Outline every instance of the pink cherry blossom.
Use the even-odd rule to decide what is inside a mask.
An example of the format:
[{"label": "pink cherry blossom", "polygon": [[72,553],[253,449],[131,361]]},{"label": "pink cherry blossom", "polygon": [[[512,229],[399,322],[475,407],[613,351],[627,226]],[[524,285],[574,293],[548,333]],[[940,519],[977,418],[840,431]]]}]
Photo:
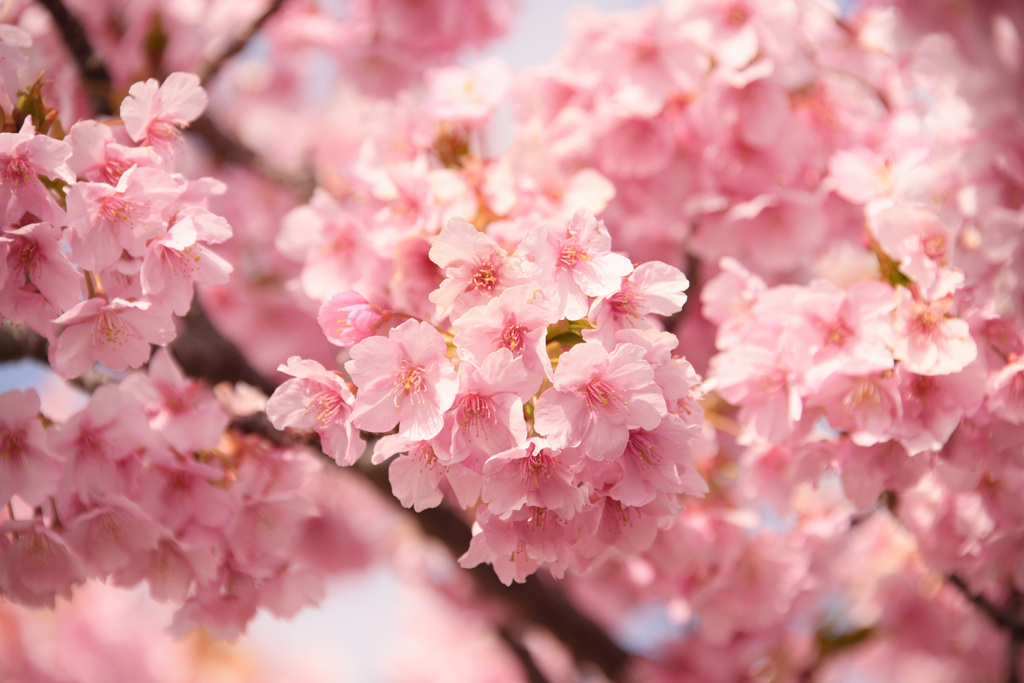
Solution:
[{"label": "pink cherry blossom", "polygon": [[353,398],[352,393],[345,381],[338,373],[328,371],[319,363],[294,356],[277,369],[294,377],[283,383],[268,400],[266,410],[272,424],[279,429],[290,427],[302,429],[313,429],[320,435],[324,452],[340,464],[352,466],[362,454],[366,445],[351,420]]},{"label": "pink cherry blossom", "polygon": [[343,205],[322,188],[317,188],[308,204],[294,208],[283,217],[281,229],[274,244],[281,253],[304,265],[298,279],[305,293],[316,300],[324,300],[340,291],[355,290],[375,300],[384,289],[390,274],[386,260],[376,247],[374,237],[365,230],[364,219],[347,205]]},{"label": "pink cherry blossom", "polygon": [[854,444],[865,447],[890,440],[899,423],[902,412],[902,400],[898,384],[898,378],[893,372],[861,376],[833,374],[809,399],[809,403],[824,407],[830,427],[847,433]]},{"label": "pink cherry blossom", "polygon": [[470,67],[452,66],[431,70],[426,73],[428,96],[423,105],[426,114],[436,120],[476,127],[485,123],[499,103],[503,100],[512,82],[512,70],[502,61],[495,59],[486,59]]},{"label": "pink cherry blossom", "polygon": [[[687,278],[677,269],[661,262],[653,261],[640,264],[628,276],[624,277],[618,291],[608,296],[596,298],[590,308],[588,319],[598,327],[593,336],[601,335],[600,340],[608,346],[613,346],[615,332],[621,329],[657,327],[649,315],[669,316],[678,312],[686,301],[685,291],[689,285]],[[583,335],[589,340],[591,336]]]},{"label": "pink cherry blossom", "polygon": [[445,467],[429,441],[414,441],[398,435],[389,435],[380,439],[374,447],[373,463],[379,464],[394,455],[399,454],[391,463],[388,470],[393,493],[405,507],[412,508],[417,512],[438,506],[444,498],[440,486],[445,477]]},{"label": "pink cherry blossom", "polygon": [[510,259],[506,252],[491,237],[479,231],[463,219],[454,217],[446,225],[430,247],[429,258],[445,272],[445,278],[437,289],[430,294],[430,299],[437,307],[436,317],[440,319],[449,315],[453,321],[473,307],[485,304],[512,286],[529,283],[516,260]]},{"label": "pink cherry blossom", "polygon": [[39,524],[27,522],[17,524],[8,522],[3,525],[5,531],[14,532],[15,538],[9,547],[3,547],[0,551],[0,590],[23,604],[36,607],[54,607],[56,595],[71,599],[71,589],[85,580],[85,572],[81,562],[60,536]]},{"label": "pink cherry blossom", "polygon": [[0,394],[0,502],[5,503],[14,495],[33,506],[41,505],[48,495],[52,494],[56,488],[61,466],[57,455],[50,450],[39,416],[40,404],[39,397],[35,390],[23,391],[10,391]]},{"label": "pink cherry blossom", "polygon": [[477,520],[469,549],[458,559],[461,566],[469,568],[485,562],[490,563],[501,581],[508,586],[514,581],[521,583],[530,575],[534,573],[542,562],[555,577],[563,576],[569,558],[572,533],[564,519],[544,508],[525,508],[513,514],[513,519],[503,520],[490,512],[486,505],[481,505],[477,510]]},{"label": "pink cherry blossom", "polygon": [[954,237],[954,231],[942,222],[936,214],[922,207],[905,204],[899,204],[880,212],[869,224],[879,243],[889,256],[898,262],[900,271],[914,282],[920,289],[921,294],[928,300],[936,300],[948,296],[964,284],[964,274],[952,268]]},{"label": "pink cherry blossom", "polygon": [[63,454],[64,460],[58,492],[58,503],[70,504],[79,501],[87,505],[109,496],[128,495],[139,466],[138,453],[148,450],[157,450],[160,446],[159,439],[152,431],[140,406],[116,385],[105,385],[96,390],[85,407],[61,425],[50,427],[48,435],[51,450]]},{"label": "pink cherry blossom", "polygon": [[553,387],[541,395],[535,410],[535,429],[556,447],[577,446],[588,457],[597,460],[610,460],[620,456],[628,443],[630,429],[654,429],[666,413],[665,401],[661,390],[654,382],[654,371],[644,359],[647,350],[634,344],[619,344],[611,353],[598,343],[584,343],[575,346],[561,356],[552,381]]},{"label": "pink cherry blossom", "polygon": [[68,526],[63,536],[91,573],[102,576],[112,572],[125,569],[142,561],[148,552],[156,549],[161,531],[160,527],[133,502],[123,497],[108,497],[83,514],[62,521]]},{"label": "pink cherry blossom", "polygon": [[953,301],[949,298],[933,301],[920,301],[908,290],[901,287],[897,289],[897,303],[893,349],[894,356],[904,368],[911,372],[923,375],[942,375],[960,371],[977,358],[977,345],[971,335],[967,321],[948,315],[953,308]]},{"label": "pink cherry blossom", "polygon": [[110,369],[138,368],[150,357],[150,344],[165,345],[174,339],[176,333],[169,312],[146,301],[135,302],[119,299],[108,302],[99,298],[92,298],[78,304],[53,321],[64,327],[55,346],[51,348],[52,362],[56,371],[65,378],[79,377],[97,361]]},{"label": "pink cherry blossom", "polygon": [[937,451],[946,443],[963,418],[971,416],[978,410],[984,398],[984,372],[980,363],[971,363],[961,371],[948,374],[913,374],[904,364],[900,366],[900,387],[902,398],[902,419],[897,431],[899,441],[912,456],[925,451]]},{"label": "pink cherry blossom", "polygon": [[84,281],[81,274],[74,266],[60,247],[61,231],[55,226],[45,223],[33,223],[16,229],[4,231],[0,237],[0,258],[7,264],[3,287],[0,287],[0,311],[15,309],[10,299],[14,289],[23,285],[27,279],[38,289],[39,294],[60,311],[68,310],[80,301],[83,291]]},{"label": "pink cherry blossom", "polygon": [[[227,526],[238,505],[238,500],[224,486],[226,479],[225,472],[210,464],[201,463],[187,457],[157,457],[152,458],[138,480],[141,506],[150,517],[159,521],[162,526],[179,535],[196,527],[221,530]],[[182,551],[171,548],[160,551],[178,555]]]},{"label": "pink cherry blossom", "polygon": [[484,477],[481,495],[491,513],[507,518],[511,512],[518,511],[525,506],[544,508],[564,519],[570,518],[583,507],[585,501],[584,494],[577,485],[573,471],[579,460],[579,454],[573,449],[558,449],[544,438],[534,437],[524,443],[493,456],[484,465]]},{"label": "pink cherry blossom", "polygon": [[546,350],[547,338],[547,326],[558,320],[554,307],[536,286],[522,285],[508,289],[485,305],[472,308],[453,322],[453,327],[455,334],[453,342],[461,359],[481,365],[486,357],[500,349],[506,349],[511,352],[514,359],[521,361],[539,386],[541,380],[552,373],[551,362]]},{"label": "pink cherry blossom", "polygon": [[182,453],[215,449],[230,419],[211,391],[200,382],[187,377],[168,350],[161,348],[154,353],[148,365],[147,371],[130,374],[120,385],[123,391],[138,402],[154,430],[162,433],[170,445]]},{"label": "pink cherry blossom", "polygon": [[627,506],[640,507],[654,500],[658,492],[673,493],[684,493],[690,496],[704,496],[708,491],[708,486],[693,467],[692,456],[687,443],[698,434],[696,429],[688,425],[675,415],[666,415],[653,430],[632,429],[622,456],[616,461],[622,472],[606,495]]},{"label": "pink cherry blossom", "polygon": [[132,140],[151,146],[162,152],[166,151],[181,138],[181,129],[198,118],[206,107],[207,97],[196,74],[176,72],[167,76],[161,85],[153,78],[135,83],[130,87],[128,96],[121,104],[120,112],[125,128]]},{"label": "pink cherry blossom", "polygon": [[447,347],[440,333],[427,323],[410,320],[390,331],[388,337],[370,337],[359,342],[350,350],[351,360],[344,365],[359,390],[352,410],[351,424],[368,431],[386,432],[398,425],[399,435],[412,440],[424,440],[434,437],[443,427],[443,413],[450,408],[455,398],[458,382],[454,366],[446,359]]},{"label": "pink cherry blossom", "polygon": [[154,239],[147,245],[141,271],[141,282],[144,294],[166,304],[176,315],[183,316],[189,311],[195,285],[215,286],[226,283],[232,270],[230,263],[209,249],[200,241],[196,223],[191,216],[185,215],[171,225],[164,236]]},{"label": "pink cherry blossom", "polygon": [[75,122],[68,134],[67,140],[74,152],[68,160],[68,165],[80,181],[103,182],[112,185],[116,185],[124,173],[133,166],[148,167],[158,167],[164,162],[151,147],[132,147],[116,142],[113,131],[110,126],[91,120]]},{"label": "pink cherry blossom", "polygon": [[20,224],[26,211],[38,220],[59,224],[63,222],[63,212],[56,200],[39,179],[40,175],[69,183],[74,182],[74,176],[66,164],[72,150],[67,143],[37,133],[29,116],[18,133],[0,133],[0,177],[4,190],[0,191],[0,206],[6,205],[6,223]]},{"label": "pink cherry blossom", "polygon": [[317,320],[324,334],[331,343],[343,347],[350,347],[362,340],[375,334],[390,315],[370,303],[359,293],[352,291],[343,291],[333,295],[322,304],[318,313]]},{"label": "pink cherry blossom", "polygon": [[520,246],[519,253],[542,269],[543,277],[551,279],[553,288],[550,295],[555,304],[559,317],[576,320],[586,316],[589,306],[587,297],[606,296],[615,292],[621,285],[621,278],[632,272],[633,266],[626,257],[610,251],[611,238],[603,223],[585,209],[579,209],[564,227],[540,226],[529,233]]},{"label": "pink cherry blossom", "polygon": [[148,240],[164,236],[172,209],[169,202],[179,196],[184,188],[176,178],[157,168],[132,167],[122,174],[115,187],[105,183],[81,182],[74,185],[68,195],[69,226],[74,230],[71,240],[72,254],[77,263],[90,270],[101,270],[117,261],[123,250],[136,257],[144,255]]},{"label": "pink cherry blossom", "polygon": [[499,349],[486,357],[479,367],[467,361],[459,366],[459,391],[451,408],[445,416],[445,426],[438,438],[451,439],[445,464],[459,462],[469,458],[481,461],[499,452],[507,450],[524,441],[527,435],[527,426],[523,416],[523,398],[532,395],[534,386],[523,364],[515,363],[509,349]]}]

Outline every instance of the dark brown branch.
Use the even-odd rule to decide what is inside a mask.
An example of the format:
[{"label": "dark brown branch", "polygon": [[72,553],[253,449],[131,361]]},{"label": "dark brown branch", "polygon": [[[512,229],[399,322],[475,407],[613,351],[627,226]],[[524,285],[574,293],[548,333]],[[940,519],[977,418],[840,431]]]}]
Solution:
[{"label": "dark brown branch", "polygon": [[[1024,628],[1017,628],[1010,632],[1008,641],[1007,660],[1007,683],[1021,683],[1021,655],[1024,648]],[[1017,616],[1018,624],[1021,620],[1022,594],[1013,588],[1007,607],[1008,612]]]},{"label": "dark brown branch", "polygon": [[983,595],[973,593],[961,577],[956,574],[951,574],[945,578],[952,585],[970,602],[989,618],[998,628],[1005,630],[1020,637],[1024,637],[1024,620],[1021,616],[1019,606],[1015,609],[1004,610],[994,605]]},{"label": "dark brown branch", "polygon": [[315,186],[315,179],[308,175],[296,174],[279,168],[268,163],[256,153],[226,133],[208,114],[204,114],[189,126],[188,131],[198,136],[203,140],[214,157],[222,162],[245,166],[258,172],[269,180],[279,183],[294,190],[302,197],[311,197]]},{"label": "dark brown branch", "polygon": [[217,57],[205,63],[197,69],[196,73],[200,76],[201,81],[205,84],[216,75],[227,61],[243,50],[252,38],[273,15],[278,12],[284,4],[284,0],[273,0],[261,16],[250,26],[245,30],[237,34],[231,44]]},{"label": "dark brown branch", "polygon": [[188,313],[184,319],[185,327],[169,348],[186,375],[193,378],[202,379],[212,386],[220,382],[243,382],[259,388],[268,395],[272,394],[277,384],[252,367],[239,349],[216,330],[203,311],[196,296]]},{"label": "dark brown branch", "polygon": [[89,41],[82,23],[70,13],[61,0],[38,0],[52,16],[57,27],[82,76],[83,86],[89,97],[92,110],[98,116],[112,115],[113,111],[109,98],[111,87],[111,77],[100,55],[94,51]]},{"label": "dark brown branch", "polygon": [[[569,648],[577,662],[590,662],[599,667],[606,676],[616,681],[624,675],[630,656],[613,641],[602,628],[568,602],[561,591],[549,585],[536,574],[529,577],[524,583],[502,584],[490,566],[481,565],[468,570],[478,588],[483,594],[501,601],[512,608],[519,616],[547,628]],[[463,518],[446,506],[419,511],[415,516],[422,530],[428,535],[441,541],[456,558],[468,550],[472,532]],[[356,468],[386,496],[393,496],[385,467],[371,466],[360,460]]]},{"label": "dark brown branch", "polygon": [[549,683],[548,679],[537,666],[528,650],[512,632],[508,628],[502,627],[498,629],[499,635],[506,644],[507,647],[519,658],[520,662],[523,667],[526,678],[529,683]]}]

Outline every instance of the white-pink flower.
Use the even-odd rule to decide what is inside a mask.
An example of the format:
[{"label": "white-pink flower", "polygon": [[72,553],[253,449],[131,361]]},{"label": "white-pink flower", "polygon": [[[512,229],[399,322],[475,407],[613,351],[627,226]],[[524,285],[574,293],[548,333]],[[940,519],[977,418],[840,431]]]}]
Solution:
[{"label": "white-pink flower", "polygon": [[500,349],[508,349],[516,360],[523,363],[536,382],[534,389],[538,388],[542,378],[552,374],[551,362],[546,350],[547,326],[558,321],[554,307],[544,297],[540,289],[536,286],[522,285],[507,290],[484,306],[474,307],[454,322],[454,342],[460,358],[481,365],[487,356]]},{"label": "white-pink flower", "polygon": [[72,152],[71,147],[65,142],[37,133],[30,118],[27,118],[18,133],[0,133],[0,206],[6,205],[6,223],[20,224],[23,216],[27,211],[43,221],[59,224],[63,221],[63,211],[39,178],[43,176],[73,184],[75,179],[66,163]]},{"label": "white-pink flower", "polygon": [[362,340],[375,334],[379,328],[390,315],[368,301],[356,291],[343,291],[333,295],[322,304],[318,312],[317,320],[326,338],[335,346],[350,347]]},{"label": "white-pink flower", "polygon": [[619,330],[634,328],[656,328],[648,316],[655,315],[667,316],[677,313],[688,299],[685,291],[690,284],[684,274],[676,268],[661,262],[654,261],[641,264],[622,280],[619,289],[615,293],[596,299],[590,308],[588,319],[597,326],[596,330],[583,336],[589,340],[597,338],[610,348],[614,346],[615,333]]},{"label": "white-pink flower", "polygon": [[897,303],[893,352],[895,357],[905,369],[920,375],[943,375],[958,372],[976,359],[978,350],[966,321],[949,315],[953,305],[951,297],[932,302],[917,300],[908,289],[901,287],[896,291]]},{"label": "white-pink flower", "polygon": [[586,501],[583,492],[577,483],[574,473],[579,457],[575,452],[554,448],[547,439],[533,437],[524,443],[495,455],[484,464],[482,498],[492,513],[505,517],[525,506],[546,508],[564,519],[570,518],[583,507]]},{"label": "white-pink flower", "polygon": [[501,60],[492,58],[481,61],[471,67],[450,66],[428,71],[425,75],[429,95],[422,107],[426,114],[436,120],[471,126],[480,126],[485,123],[505,96],[514,79],[511,69]]},{"label": "white-pink flower", "polygon": [[900,204],[884,210],[870,221],[869,227],[886,253],[898,263],[901,272],[915,282],[926,299],[934,300],[950,295],[964,284],[964,274],[951,266],[954,246],[956,241],[954,231],[928,209],[914,205]]}]

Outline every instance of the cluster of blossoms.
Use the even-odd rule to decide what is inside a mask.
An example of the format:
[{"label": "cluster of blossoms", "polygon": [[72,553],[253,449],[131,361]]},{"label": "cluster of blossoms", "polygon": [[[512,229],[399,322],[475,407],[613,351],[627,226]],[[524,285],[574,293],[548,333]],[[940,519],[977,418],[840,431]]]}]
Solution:
[{"label": "cluster of blossoms", "polygon": [[[54,111],[45,108],[38,83],[22,95],[11,126],[22,120],[17,131],[0,131],[0,203],[4,215],[0,240],[0,259],[5,265],[0,283],[0,319],[29,327],[50,342],[50,363],[63,378],[77,378],[97,362],[112,370],[140,367],[149,359],[152,345],[165,345],[176,337],[173,317],[188,312],[196,284],[224,284],[233,268],[207,248],[232,236],[227,221],[207,209],[209,197],[224,192],[224,184],[210,177],[191,180],[173,171],[173,152],[183,127],[200,116],[207,99],[196,75],[175,72],[161,84],[152,79],[134,84],[121,106],[121,127],[91,120],[77,122],[64,136]],[[11,26],[9,45],[30,42],[28,36]],[[17,83],[4,80],[0,87],[12,93]],[[34,120],[32,111],[44,115]]]},{"label": "cluster of blossoms", "polygon": [[543,564],[559,577],[568,566],[581,568],[614,549],[629,554],[650,546],[658,529],[680,510],[680,495],[701,496],[708,489],[692,466],[691,442],[701,436],[700,381],[688,362],[671,354],[679,341],[656,327],[653,316],[677,314],[685,300],[688,283],[681,271],[658,261],[634,266],[625,257],[611,251],[608,230],[589,212],[580,208],[567,222],[538,224],[510,249],[461,218],[452,218],[432,242],[427,256],[445,277],[427,298],[436,306],[428,321],[376,306],[350,290],[326,299],[318,319],[329,341],[349,349],[345,370],[357,390],[353,393],[343,376],[313,361],[294,358],[279,368],[291,376],[268,401],[267,413],[277,428],[312,428],[320,435],[325,452],[342,465],[354,464],[366,447],[360,432],[381,434],[372,447],[374,463],[398,456],[388,468],[393,491],[405,506],[420,510],[438,505],[448,492],[462,508],[474,508],[477,534],[462,561],[467,567],[489,561],[504,582],[521,581]]},{"label": "cluster of blossoms", "polygon": [[[358,564],[360,546],[326,508],[308,505],[307,431],[316,431],[323,453],[346,467],[370,450],[402,504],[418,511],[447,503],[476,525],[462,565],[490,564],[506,584],[545,568],[622,643],[637,620],[661,619],[660,637],[633,644],[644,680],[849,680],[993,680],[1018,676],[1024,569],[1024,360],[1022,259],[1024,7],[1010,0],[958,3],[947,13],[915,0],[866,1],[849,17],[822,0],[676,0],[619,15],[577,11],[566,51],[516,82],[500,62],[446,67],[461,47],[495,36],[510,20],[505,0],[353,1],[344,20],[317,2],[288,2],[265,26],[267,61],[227,61],[209,98],[218,122],[277,169],[217,165],[215,149],[195,151],[181,166],[220,178],[191,181],[173,171],[175,139],[207,104],[195,71],[228,43],[224,25],[254,20],[262,4],[209,0],[219,20],[196,32],[198,4],[108,3],[82,15],[91,41],[115,68],[112,80],[125,90],[138,72],[172,74],[130,86],[118,126],[72,119],[83,107],[75,76],[33,2],[10,4],[22,27],[0,25],[2,274],[0,316],[45,335],[56,371],[73,378],[97,361],[110,368],[140,367],[190,304],[194,284],[230,283],[202,294],[204,307],[257,368],[289,376],[267,403],[266,414],[293,447],[230,428],[227,415],[159,353],[147,372],[96,393],[86,409],[60,426],[41,418],[34,393],[0,395],[0,499],[10,501],[0,540],[0,591],[26,604],[48,604],[87,575],[136,584],[184,605],[177,622],[233,634],[262,603],[283,614],[314,597],[322,574]],[[514,141],[507,152],[487,157],[483,129],[507,94],[518,110]],[[319,49],[356,87],[312,88],[307,49]],[[14,92],[40,66],[55,80]],[[273,182],[311,172],[310,189]]]},{"label": "cluster of blossoms", "polygon": [[71,598],[72,588],[91,577],[129,587],[145,580],[154,598],[178,604],[174,627],[180,634],[200,626],[221,637],[234,638],[262,605],[279,615],[289,615],[322,597],[325,575],[365,564],[368,556],[346,522],[330,487],[310,476],[319,466],[302,450],[275,447],[260,439],[229,430],[230,411],[243,414],[262,409],[259,397],[223,390],[221,403],[203,384],[185,377],[167,352],[156,352],[146,373],[134,372],[118,385],[104,385],[93,393],[84,407],[59,424],[40,414],[40,398],[34,390],[0,393],[0,500],[6,507],[0,527],[0,594],[27,606],[54,606],[55,597]]}]

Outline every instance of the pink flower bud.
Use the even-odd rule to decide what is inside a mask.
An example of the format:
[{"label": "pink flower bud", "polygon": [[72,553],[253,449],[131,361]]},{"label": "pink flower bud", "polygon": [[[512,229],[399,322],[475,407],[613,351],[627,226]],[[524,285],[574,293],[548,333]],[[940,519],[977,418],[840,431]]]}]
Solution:
[{"label": "pink flower bud", "polygon": [[385,318],[385,312],[378,307],[369,303],[364,297],[353,291],[343,291],[332,296],[322,304],[318,314],[318,322],[328,340],[337,346],[350,347],[362,340],[375,334]]}]

